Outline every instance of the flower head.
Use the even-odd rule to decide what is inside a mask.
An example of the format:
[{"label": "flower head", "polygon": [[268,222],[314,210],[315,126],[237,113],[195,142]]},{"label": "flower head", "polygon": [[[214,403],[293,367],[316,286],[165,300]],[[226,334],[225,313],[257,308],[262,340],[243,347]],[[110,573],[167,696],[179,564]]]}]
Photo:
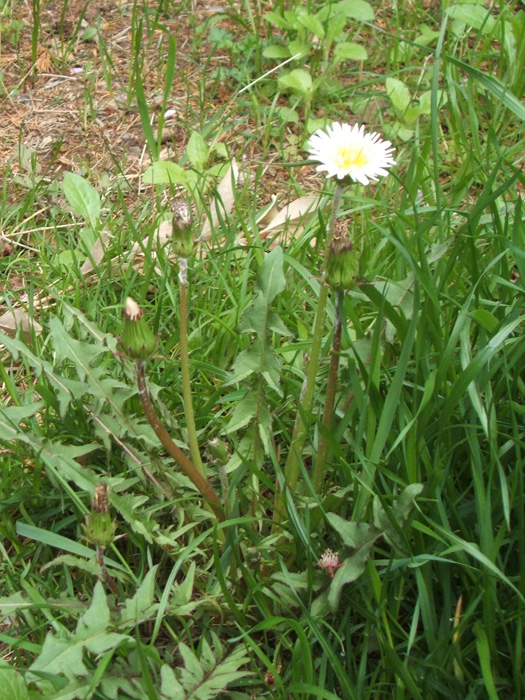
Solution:
[{"label": "flower head", "polygon": [[317,565],[326,570],[330,577],[330,578],[334,578],[335,570],[341,567],[343,563],[340,563],[339,558],[338,552],[334,552],[330,549],[327,549],[323,554]]},{"label": "flower head", "polygon": [[312,158],[322,163],[315,169],[320,172],[326,171],[327,177],[335,176],[339,179],[349,178],[364,185],[368,185],[371,180],[376,180],[381,176],[386,176],[390,167],[396,163],[392,156],[394,149],[390,141],[383,141],[378,133],[365,133],[364,126],[344,124],[338,122],[334,122],[324,130],[319,128],[308,140],[308,150]]}]

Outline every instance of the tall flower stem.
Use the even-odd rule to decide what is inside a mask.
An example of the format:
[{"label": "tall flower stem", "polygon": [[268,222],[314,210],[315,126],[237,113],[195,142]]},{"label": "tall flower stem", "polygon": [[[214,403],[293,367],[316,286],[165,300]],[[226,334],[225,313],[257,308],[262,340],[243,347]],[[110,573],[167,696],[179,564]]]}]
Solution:
[{"label": "tall flower stem", "polygon": [[[322,271],[322,283],[319,295],[313,330],[312,343],[298,410],[287,459],[284,470],[285,488],[294,489],[297,483],[300,472],[300,466],[309,428],[308,422],[311,417],[322,344],[329,287],[325,284],[325,275],[337,216],[343,193],[343,184],[337,183],[332,204],[332,208],[326,237]],[[274,520],[278,521],[282,519],[284,508],[284,495],[281,506],[276,508]]]},{"label": "tall flower stem", "polygon": [[138,392],[144,414],[164,448],[175,460],[183,471],[197,488],[208,503],[216,518],[220,521],[224,521],[224,512],[218,496],[212,486],[174,442],[162,424],[152,404],[146,383],[145,372],[145,362],[137,359],[136,364]]},{"label": "tall flower stem", "polygon": [[180,306],[180,351],[181,371],[183,398],[189,447],[192,460],[195,467],[204,478],[205,473],[200,453],[195,422],[191,388],[189,360],[188,335],[187,312],[188,264],[188,259],[182,256],[179,260]]},{"label": "tall flower stem", "polygon": [[322,485],[324,479],[326,468],[326,464],[329,451],[329,443],[327,438],[331,433],[333,424],[335,401],[336,394],[340,360],[341,342],[342,318],[342,308],[344,301],[344,290],[338,290],[337,295],[336,315],[327,386],[322,422],[324,430],[320,436],[315,465],[312,478],[312,482],[315,492],[318,492]]}]

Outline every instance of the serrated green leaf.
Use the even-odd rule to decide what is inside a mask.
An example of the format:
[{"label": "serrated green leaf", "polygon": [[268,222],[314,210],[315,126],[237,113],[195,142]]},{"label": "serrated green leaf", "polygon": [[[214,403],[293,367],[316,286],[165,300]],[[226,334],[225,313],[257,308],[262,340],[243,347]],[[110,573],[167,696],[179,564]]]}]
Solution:
[{"label": "serrated green leaf", "polygon": [[94,230],[99,223],[101,206],[100,197],[96,189],[86,180],[78,174],[67,172],[64,176],[62,186],[66,198],[75,211],[90,224]]},{"label": "serrated green leaf", "polygon": [[191,600],[193,593],[194,581],[196,568],[196,564],[194,560],[192,560],[185,578],[183,582],[175,586],[170,599],[170,605],[176,608],[180,606],[188,604]]},{"label": "serrated green leaf", "polygon": [[368,56],[366,49],[362,45],[352,42],[340,42],[334,46],[333,56],[335,65],[347,60],[362,61],[367,60]]},{"label": "serrated green leaf", "polygon": [[206,164],[209,154],[209,148],[201,134],[197,131],[193,131],[190,136],[186,149],[186,154],[188,159],[197,170],[203,170]]},{"label": "serrated green leaf", "polygon": [[158,565],[154,565],[147,573],[136,592],[131,599],[127,599],[121,613],[121,620],[119,623],[119,627],[131,625],[134,629],[145,618],[147,619],[155,609],[154,601],[155,593],[155,578]]},{"label": "serrated green leaf", "polygon": [[386,90],[387,94],[390,99],[395,110],[402,114],[407,109],[411,101],[410,93],[406,85],[402,81],[395,78],[388,77],[386,80]]},{"label": "serrated green leaf", "polygon": [[229,684],[248,675],[246,671],[239,671],[240,667],[246,664],[249,660],[243,648],[239,646],[226,656],[217,636],[212,634],[212,646],[204,639],[202,643],[202,651],[200,660],[188,646],[181,642],[178,649],[185,665],[176,672],[168,666],[161,667],[161,700],[214,700],[226,690]]},{"label": "serrated green leaf", "polygon": [[176,184],[187,185],[189,182],[188,175],[182,167],[175,163],[168,161],[156,161],[146,169],[142,177],[144,184]]},{"label": "serrated green leaf", "polygon": [[[124,383],[114,379],[109,373],[108,368],[99,362],[99,357],[107,355],[108,349],[103,345],[97,345],[83,341],[76,340],[71,337],[57,317],[51,317],[49,326],[55,350],[57,362],[67,360],[74,363],[80,379],[88,384],[89,390],[95,398],[110,405],[113,412],[123,423],[127,424],[126,414],[123,410],[123,403],[135,394],[135,388],[131,387]],[[84,387],[84,393],[88,391],[88,387]]]},{"label": "serrated green leaf", "polygon": [[57,397],[59,413],[62,418],[66,413],[72,400],[81,398],[86,392],[85,384],[76,380],[60,376],[51,363],[35,355],[25,344],[2,333],[0,336],[0,341],[11,353],[15,359],[21,356],[25,358],[35,372],[36,377],[41,377],[43,373],[49,382]]},{"label": "serrated green leaf", "polygon": [[28,676],[29,680],[35,680],[39,677],[39,673],[63,675],[71,679],[80,676],[86,676],[89,672],[83,660],[85,650],[97,655],[115,647],[125,640],[134,641],[132,637],[110,631],[110,614],[105,594],[101,583],[97,582],[90,607],[78,621],[76,630],[73,634],[60,638],[49,632],[45,638],[41,653],[29,668]]},{"label": "serrated green leaf", "polygon": [[184,689],[177,678],[173,669],[165,663],[161,668],[160,674],[161,676],[161,688],[160,690],[161,700],[183,700],[187,697],[185,694]]},{"label": "serrated green leaf", "polygon": [[279,77],[278,80],[278,84],[281,89],[289,89],[299,93],[308,99],[312,95],[313,89],[313,84],[311,76],[309,72],[301,68],[297,68],[286,74]]},{"label": "serrated green leaf", "polygon": [[136,513],[135,511],[142,505],[149,500],[147,495],[136,496],[130,493],[122,495],[112,493],[110,497],[111,503],[136,533],[144,537],[146,541],[151,543],[153,541],[152,532],[159,528],[159,524],[152,520],[150,515],[143,512]]}]

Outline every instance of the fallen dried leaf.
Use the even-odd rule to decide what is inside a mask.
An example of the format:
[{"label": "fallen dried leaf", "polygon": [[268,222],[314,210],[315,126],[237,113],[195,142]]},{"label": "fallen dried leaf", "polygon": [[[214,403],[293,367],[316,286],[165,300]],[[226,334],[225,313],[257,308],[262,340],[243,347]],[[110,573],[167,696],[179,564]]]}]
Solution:
[{"label": "fallen dried leaf", "polygon": [[213,201],[210,205],[209,210],[211,216],[211,220],[207,217],[201,231],[200,240],[206,240],[210,235],[212,230],[217,224],[220,218],[224,219],[234,208],[235,200],[235,188],[238,182],[239,172],[235,159],[233,159],[228,170],[216,189],[216,195]]},{"label": "fallen dried leaf", "polygon": [[23,309],[17,308],[9,311],[0,316],[0,330],[13,338],[19,328],[22,332],[27,343],[31,338],[31,331],[38,335],[42,330],[42,326],[35,320],[29,317],[27,313]]}]

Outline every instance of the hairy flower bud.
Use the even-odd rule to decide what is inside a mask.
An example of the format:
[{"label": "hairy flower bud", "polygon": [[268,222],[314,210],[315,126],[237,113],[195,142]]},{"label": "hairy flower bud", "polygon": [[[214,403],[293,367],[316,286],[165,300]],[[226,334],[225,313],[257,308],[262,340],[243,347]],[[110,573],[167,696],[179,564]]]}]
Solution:
[{"label": "hairy flower bud", "polygon": [[187,203],[183,200],[178,200],[173,203],[172,208],[173,215],[172,224],[172,241],[174,253],[178,257],[187,258],[192,255],[195,247],[195,243],[190,209]]},{"label": "hairy flower bud", "polygon": [[121,345],[125,354],[130,358],[137,360],[142,360],[146,359],[152,355],[156,348],[157,343],[156,338],[146,322],[143,318],[143,311],[133,299],[128,296],[123,313],[124,320],[121,341]]},{"label": "hairy flower bud", "polygon": [[214,439],[209,440],[207,444],[208,451],[213,460],[221,466],[225,466],[230,457],[230,455],[227,446],[224,442],[217,438],[212,438]]},{"label": "hairy flower bud", "polygon": [[356,284],[356,280],[359,262],[357,253],[346,232],[334,236],[331,246],[326,271],[326,282],[336,289],[352,289]]},{"label": "hairy flower bud", "polygon": [[108,488],[106,484],[97,484],[95,491],[95,496],[92,505],[91,513],[87,515],[85,524],[83,524],[84,536],[87,541],[96,546],[105,548],[113,541],[116,529],[116,522],[112,520],[109,511]]}]

